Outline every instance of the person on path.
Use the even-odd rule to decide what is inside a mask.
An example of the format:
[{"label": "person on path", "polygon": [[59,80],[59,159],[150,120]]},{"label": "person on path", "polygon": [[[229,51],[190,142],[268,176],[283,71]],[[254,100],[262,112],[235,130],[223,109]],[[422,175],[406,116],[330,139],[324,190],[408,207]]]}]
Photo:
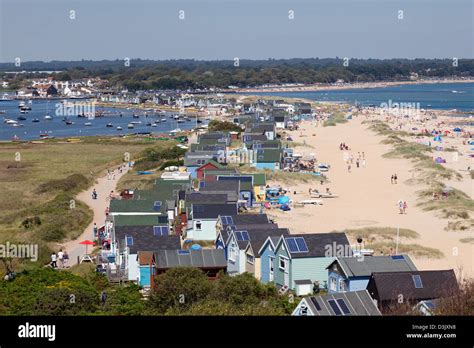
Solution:
[{"label": "person on path", "polygon": [[67,268],[68,266],[69,260],[69,256],[66,250],[65,249],[63,255],[63,259],[64,267]]},{"label": "person on path", "polygon": [[63,268],[64,266],[64,254],[62,250],[63,249],[60,249],[57,255],[58,262],[59,264],[59,268]]},{"label": "person on path", "polygon": [[98,229],[96,224],[94,221],[93,229],[94,237],[97,237]]},{"label": "person on path", "polygon": [[57,268],[57,255],[53,252],[51,255],[51,267],[53,268]]}]

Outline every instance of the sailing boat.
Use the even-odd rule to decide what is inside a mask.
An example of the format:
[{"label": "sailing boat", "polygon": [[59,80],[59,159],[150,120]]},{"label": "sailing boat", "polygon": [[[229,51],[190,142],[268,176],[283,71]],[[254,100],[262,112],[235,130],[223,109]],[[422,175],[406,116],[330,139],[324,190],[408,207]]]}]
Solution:
[{"label": "sailing boat", "polygon": [[47,107],[47,111],[45,116],[44,117],[45,120],[52,120],[52,116],[49,115],[49,102],[48,100]]}]

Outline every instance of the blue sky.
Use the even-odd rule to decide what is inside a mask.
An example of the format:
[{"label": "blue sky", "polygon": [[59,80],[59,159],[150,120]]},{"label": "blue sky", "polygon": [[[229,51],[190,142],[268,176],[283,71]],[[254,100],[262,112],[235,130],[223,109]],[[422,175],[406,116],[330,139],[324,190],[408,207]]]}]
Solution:
[{"label": "blue sky", "polygon": [[[474,58],[473,0],[154,0],[0,0],[0,62],[11,62],[18,56],[22,61],[39,60],[122,59],[126,57],[148,59],[174,59],[187,58],[208,60],[242,58],[248,59],[326,57],[377,58]],[[73,21],[69,18],[69,10],[74,10],[77,16]],[[179,10],[184,10],[185,20],[179,20]],[[290,20],[287,13],[294,10],[294,19]],[[403,19],[398,19],[398,10],[403,10]]]}]

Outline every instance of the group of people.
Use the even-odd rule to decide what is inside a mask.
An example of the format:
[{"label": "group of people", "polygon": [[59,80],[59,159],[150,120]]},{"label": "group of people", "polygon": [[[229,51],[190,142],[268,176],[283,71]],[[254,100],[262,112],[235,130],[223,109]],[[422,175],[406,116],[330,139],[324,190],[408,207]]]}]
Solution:
[{"label": "group of people", "polygon": [[399,214],[406,214],[407,212],[406,213],[407,207],[407,202],[401,199],[400,199],[397,204],[399,209]]},{"label": "group of people", "polygon": [[341,151],[344,150],[348,150],[350,149],[349,146],[344,143],[340,143],[339,148]]},{"label": "group of people", "polygon": [[[365,152],[358,152],[357,158],[355,159],[355,163],[357,168],[360,168],[360,166],[365,167],[366,165]],[[350,174],[352,167],[352,166],[354,163],[354,156],[351,154],[347,156],[345,153],[347,167]]]},{"label": "group of people", "polygon": [[[125,166],[127,165],[123,164],[116,168],[111,170],[107,169],[107,176],[108,180],[115,180],[116,176],[116,172],[118,175],[119,173],[122,174],[124,169],[127,167]],[[129,165],[130,167],[130,162]]]},{"label": "group of people", "polygon": [[53,252],[51,255],[51,263],[50,263],[52,268],[65,268],[69,267],[69,256],[66,250],[64,250],[63,252],[61,248],[58,253]]},{"label": "group of people", "polygon": [[391,184],[397,184],[398,177],[396,173],[392,175],[391,178]]}]

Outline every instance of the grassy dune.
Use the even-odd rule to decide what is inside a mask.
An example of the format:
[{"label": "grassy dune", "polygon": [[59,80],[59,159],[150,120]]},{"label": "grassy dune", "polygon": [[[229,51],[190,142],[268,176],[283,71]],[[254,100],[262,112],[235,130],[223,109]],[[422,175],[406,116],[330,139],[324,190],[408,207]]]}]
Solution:
[{"label": "grassy dune", "polygon": [[[58,140],[48,141],[41,144],[23,143],[5,143],[0,145],[0,189],[3,195],[0,201],[0,243],[7,241],[22,243],[26,242],[39,244],[41,250],[47,250],[48,243],[78,236],[92,219],[92,213],[87,206],[77,201],[72,201],[77,193],[89,187],[101,173],[122,163],[127,153],[133,161],[146,148],[159,148],[167,146],[169,142],[149,141],[133,137],[125,138],[112,138],[90,137],[79,143],[68,143]],[[47,258],[47,253],[42,252],[39,257]]]}]

